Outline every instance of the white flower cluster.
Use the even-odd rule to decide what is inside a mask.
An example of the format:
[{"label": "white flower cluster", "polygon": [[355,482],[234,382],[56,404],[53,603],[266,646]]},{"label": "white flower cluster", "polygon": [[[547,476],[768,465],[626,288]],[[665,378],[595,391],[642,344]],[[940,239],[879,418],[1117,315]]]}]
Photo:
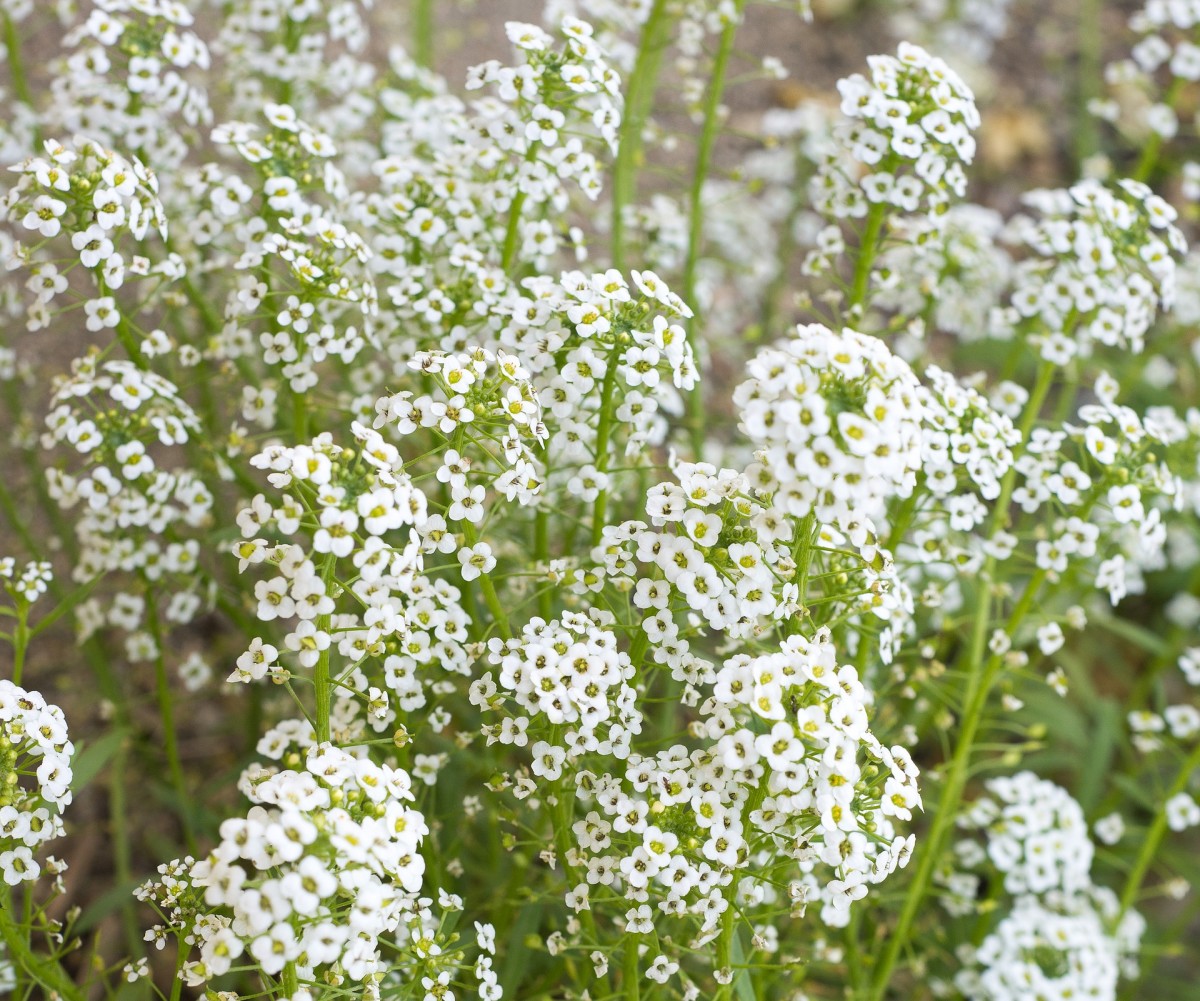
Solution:
[{"label": "white flower cluster", "polygon": [[[339,208],[348,196],[348,184],[333,160],[338,151],[332,139],[299,118],[291,105],[266,104],[267,129],[243,122],[226,123],[213,131],[213,142],[233,149],[259,173],[257,191],[233,173],[213,168],[202,173],[197,192],[212,205],[192,225],[189,235],[201,253],[218,240],[222,227],[240,221],[257,194],[264,202],[259,224],[238,230],[244,241],[233,268],[247,273],[227,301],[227,316],[234,321],[224,329],[217,349],[221,357],[236,358],[248,353],[255,321],[262,326],[257,338],[263,361],[279,370],[293,392],[302,394],[320,381],[316,368],[328,358],[350,364],[373,335],[379,296],[368,263],[374,253],[364,238],[347,225]],[[221,260],[213,253],[210,268]]]},{"label": "white flower cluster", "polygon": [[[167,225],[155,175],[135,157],[128,159],[82,135],[65,144],[52,139],[44,142],[45,156],[29,158],[11,168],[21,175],[17,183],[6,191],[0,216],[29,234],[32,245],[17,244],[11,264],[28,266],[30,277],[25,284],[33,299],[26,311],[28,330],[47,328],[58,311],[79,301],[78,286],[73,292],[67,274],[78,262],[92,277],[99,295],[83,299],[87,331],[97,332],[119,327],[123,318],[112,292],[122,287],[128,278],[171,278],[180,274],[180,262],[171,254],[155,265],[137,251],[152,228],[165,238]],[[167,336],[157,331],[147,340],[151,350]],[[70,251],[58,245],[70,241]],[[128,246],[121,252],[123,236]]]},{"label": "white flower cluster", "polygon": [[[1093,114],[1134,135],[1150,133],[1161,141],[1174,139],[1186,124],[1186,117],[1181,123],[1180,108],[1186,88],[1200,80],[1200,46],[1197,42],[1196,29],[1200,22],[1200,9],[1189,0],[1147,0],[1143,7],[1129,17],[1129,28],[1139,37],[1129,56],[1105,66],[1105,80],[1110,90],[1110,98],[1092,100],[1088,105]],[[1184,171],[1186,196],[1195,199],[1196,164],[1188,163]]]},{"label": "white flower cluster", "polygon": [[[1021,444],[1021,435],[1009,413],[1001,412],[975,388],[961,382],[950,373],[931,365],[925,371],[926,382],[919,390],[926,426],[922,441],[922,471],[925,485],[934,496],[947,499],[952,527],[961,531],[975,527],[979,519],[978,506],[974,507],[969,517],[965,512],[956,518],[953,504],[967,490],[975,489],[984,500],[994,500],[1000,495],[1001,481],[1015,463],[1014,449]],[[1028,395],[1022,388],[1013,386],[1011,390],[1017,400]],[[960,482],[960,470],[965,476],[965,482]]]},{"label": "white flower cluster", "polygon": [[16,599],[31,604],[44,595],[53,579],[53,569],[50,563],[42,561],[27,562],[18,575],[16,561],[11,557],[0,557],[0,583]]},{"label": "white flower cluster", "polygon": [[835,132],[839,147],[850,157],[850,164],[835,156],[828,158],[810,183],[810,193],[817,209],[829,218],[855,218],[864,216],[872,204],[889,205],[909,214],[924,208],[933,219],[946,210],[952,197],[964,195],[967,178],[962,164],[972,162],[975,150],[974,132],[980,120],[971,89],[944,61],[909,43],[901,43],[896,56],[878,55],[869,57],[870,79],[857,73],[838,82],[842,112],[846,119]]},{"label": "white flower cluster", "polygon": [[1015,266],[1012,305],[994,311],[990,335],[1010,339],[1018,327],[1032,330],[1031,341],[1039,346],[1042,358],[1062,366],[1078,355],[1090,355],[1099,345],[1139,352],[1160,305],[1169,310],[1174,296],[1176,259],[1186,251],[1186,241],[1175,222],[1177,210],[1143,183],[1124,178],[1113,189],[1093,180],[1084,180],[1067,189],[1033,191],[1024,200],[1041,218],[1019,216],[1008,225],[1014,242],[1032,255]]},{"label": "white flower cluster", "polygon": [[733,393],[742,429],[756,449],[757,466],[747,472],[753,483],[772,493],[772,505],[796,519],[814,515],[820,523],[838,526],[858,548],[872,544],[885,516],[887,501],[912,494],[921,462],[923,408],[917,379],[907,364],[891,353],[882,340],[848,329],[837,334],[822,325],[798,326],[795,338],[761,352],[747,365],[750,378]]},{"label": "white flower cluster", "polygon": [[[991,309],[1001,301],[1010,281],[1013,263],[998,241],[1004,224],[1000,214],[974,204],[955,204],[935,223],[916,217],[897,220],[892,224],[896,240],[881,252],[876,269],[872,305],[904,317],[925,318],[933,330],[944,331],[967,343],[987,337]],[[927,334],[923,320],[916,330],[923,336]]]},{"label": "white flower cluster", "polygon": [[[765,833],[775,848],[791,852],[805,874],[793,887],[795,897],[821,900],[823,922],[841,928],[848,922],[851,903],[908,861],[915,838],[896,835],[893,821],[911,821],[913,809],[921,806],[916,767],[905,747],[881,745],[869,729],[871,697],[852,665],[837,665],[837,652],[825,627],[810,640],[800,635],[788,636],[777,653],[735,656],[718,671],[713,697],[701,707],[712,714],[705,729],[716,741],[713,754],[736,775],[745,775],[746,790],[765,787],[766,795],[748,815],[748,830]],[[814,870],[818,859],[837,873],[833,880],[821,879]],[[762,733],[763,722],[772,729]]]},{"label": "white flower cluster", "polygon": [[[0,877],[10,886],[37,879],[43,868],[34,856],[42,845],[63,834],[62,813],[71,802],[72,758],[74,748],[69,739],[65,717],[60,707],[47,703],[38,692],[26,690],[7,680],[0,680],[0,775],[5,778],[0,784]],[[46,865],[53,872],[61,872],[62,866],[51,858]]]},{"label": "white flower cluster", "polygon": [[182,975],[191,986],[201,985],[225,973],[246,952],[265,973],[278,976],[286,964],[295,964],[298,978],[310,982],[330,969],[356,983],[370,980],[390,969],[391,959],[380,950],[407,943],[426,864],[418,848],[428,831],[423,815],[412,807],[411,780],[406,772],[322,743],[309,749],[301,768],[281,770],[250,783],[249,794],[255,805],[245,817],[223,821],[219,845],[203,860],[178,864],[177,882],[144,886],[142,894],[170,910],[180,902],[186,889],[199,891],[183,904],[196,908],[193,915],[179,909],[170,919],[189,922],[200,956],[184,965]]},{"label": "white flower cluster", "polygon": [[[954,982],[970,1001],[1023,1001],[1031,996],[1095,998],[1099,1001],[1115,1001],[1119,976],[1136,974],[1135,958],[1145,922],[1135,911],[1123,913],[1114,892],[1092,883],[1090,870],[1095,853],[1082,810],[1065,790],[1029,771],[988,780],[987,795],[968,806],[958,821],[960,828],[985,834],[986,848],[971,840],[956,845],[957,860],[975,871],[989,864],[1002,879],[1005,890],[1014,897],[1011,907],[976,948],[966,947],[959,953],[964,965]],[[954,914],[971,913],[979,877],[961,872],[948,880],[952,895],[945,903]]]},{"label": "white flower cluster", "polygon": [[196,19],[186,5],[172,0],[104,0],[97,2],[87,18],[65,34],[62,44],[75,50],[68,59],[70,71],[53,76],[53,117],[68,129],[93,132],[126,149],[154,148],[157,162],[163,166],[180,164],[188,153],[187,139],[181,133],[208,123],[212,115],[205,89],[189,79],[189,67],[202,72],[210,68],[210,53],[203,39],[191,29]]},{"label": "white flower cluster", "polygon": [[49,467],[47,474],[50,496],[65,510],[83,507],[73,526],[81,549],[73,569],[74,579],[83,582],[103,573],[135,572],[154,582],[167,574],[193,576],[199,555],[199,541],[186,536],[209,523],[214,498],[200,470],[189,464],[173,466],[163,460],[177,455],[162,449],[186,444],[200,431],[200,420],[172,382],[129,361],[102,361],[90,356],[75,361],[71,377],[60,383],[52,399],[43,447],[67,446],[83,459],[85,472]]},{"label": "white flower cluster", "polygon": [[1111,929],[1119,914],[1119,905],[1112,891],[1092,887],[1091,893],[1075,896],[1054,892],[1043,898],[1022,896],[976,950],[965,952],[973,968],[960,972],[954,983],[969,1001],[1026,1001],[1035,997],[1058,998],[1076,997],[1105,1001],[1116,1001],[1119,976],[1136,972],[1135,958],[1144,923],[1136,913],[1127,914],[1115,931]]},{"label": "white flower cluster", "polygon": [[1186,491],[1176,471],[1194,466],[1200,445],[1200,423],[1182,417],[1169,407],[1155,407],[1143,417],[1132,408],[1118,402],[1121,387],[1110,375],[1102,374],[1095,383],[1096,402],[1079,407],[1078,422],[1056,428],[1035,428],[1016,467],[1022,478],[1012,497],[1028,514],[1053,508],[1062,513],[1055,518],[1050,537],[1036,542],[1036,564],[1048,573],[1061,574],[1072,562],[1088,567],[1097,588],[1107,592],[1114,606],[1128,593],[1143,589],[1143,572],[1163,568],[1168,537],[1164,515],[1184,507],[1188,495],[1194,496],[1194,485]]},{"label": "white flower cluster", "polygon": [[[986,784],[989,795],[976,799],[957,820],[960,829],[985,831],[987,859],[1004,875],[1004,888],[1013,895],[1044,893],[1057,888],[1069,893],[1076,893],[1089,885],[1094,849],[1088,835],[1088,827],[1081,808],[1062,788],[1027,771],[1014,776],[993,778]],[[969,855],[974,842],[964,842],[959,852]]]},{"label": "white flower cluster", "polygon": [[[389,426],[399,439],[428,430],[454,447],[442,452],[437,478],[449,488],[450,505],[443,518],[450,522],[481,523],[486,510],[485,497],[489,486],[509,500],[524,505],[532,503],[542,486],[542,476],[534,449],[548,437],[532,378],[518,358],[505,352],[480,348],[459,354],[432,350],[415,354],[408,362],[409,369],[429,377],[437,391],[417,396],[408,390],[375,401],[374,428]],[[497,441],[501,446],[498,460],[491,447]]]},{"label": "white flower cluster", "polygon": [[[251,461],[256,467],[268,469],[271,485],[286,493],[281,503],[273,505],[261,493],[239,514],[238,523],[246,540],[233,548],[243,567],[260,564],[276,569],[276,576],[256,582],[257,616],[263,623],[278,619],[291,627],[282,644],[304,668],[312,668],[336,639],[339,652],[354,662],[402,629],[404,601],[401,596],[420,569],[420,544],[411,526],[426,521],[427,499],[402,469],[398,452],[374,431],[355,422],[353,426],[359,449],[338,447],[327,432],[308,445],[270,446]],[[256,680],[276,671],[277,649],[258,639],[239,664],[239,680]],[[341,589],[331,572],[339,559],[354,563],[352,592],[361,613],[334,614]],[[268,528],[289,539],[305,534],[312,539],[306,546],[292,540],[276,546],[256,535]],[[385,540],[397,532],[397,546]]]},{"label": "white flower cluster", "polygon": [[[555,743],[540,739],[531,747],[533,774],[550,782],[560,778],[564,764],[590,752],[623,759],[629,756],[630,744],[643,727],[635,689],[629,686],[636,672],[627,654],[617,649],[617,636],[603,626],[603,615],[594,619],[585,614],[568,612],[550,623],[536,617],[524,626],[520,636],[507,640],[489,639],[487,661],[498,669],[494,678],[490,671],[471,685],[471,700],[482,709],[507,711],[503,721],[483,728],[489,742],[525,746],[532,719],[540,716],[554,728]],[[533,725],[536,734],[546,727]]]}]

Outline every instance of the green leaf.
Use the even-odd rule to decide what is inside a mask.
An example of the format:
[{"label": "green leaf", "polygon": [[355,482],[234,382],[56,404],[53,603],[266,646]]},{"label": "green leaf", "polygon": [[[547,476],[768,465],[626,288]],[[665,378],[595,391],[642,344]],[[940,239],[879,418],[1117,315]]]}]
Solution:
[{"label": "green leaf", "polygon": [[132,898],[133,891],[143,882],[139,879],[134,879],[111,887],[86,907],[77,921],[72,924],[72,932],[78,935],[84,935],[109,916],[121,910]]},{"label": "green leaf", "polygon": [[77,794],[89,784],[117,754],[127,737],[127,732],[122,729],[117,729],[88,744],[76,753],[72,762],[72,791]]},{"label": "green leaf", "polygon": [[[734,992],[741,1001],[757,1001],[749,969],[743,968],[737,971],[733,983]],[[743,946],[742,937],[743,928],[739,928],[733,937],[731,954],[734,965],[745,967],[747,960],[747,954]]]},{"label": "green leaf", "polygon": [[1160,656],[1166,656],[1170,651],[1170,644],[1156,633],[1127,619],[1111,615],[1091,613],[1090,618],[1093,624],[1098,626],[1150,653]]},{"label": "green leaf", "polygon": [[105,575],[101,573],[62,598],[54,609],[30,629],[30,638],[35,637],[51,626],[60,618],[72,610],[79,603],[89,596]]},{"label": "green leaf", "polygon": [[1096,808],[1106,788],[1112,769],[1112,764],[1122,732],[1122,717],[1120,709],[1114,701],[1105,699],[1098,704],[1087,755],[1082,756],[1081,770],[1077,787],[1077,798],[1086,815],[1090,815]]}]

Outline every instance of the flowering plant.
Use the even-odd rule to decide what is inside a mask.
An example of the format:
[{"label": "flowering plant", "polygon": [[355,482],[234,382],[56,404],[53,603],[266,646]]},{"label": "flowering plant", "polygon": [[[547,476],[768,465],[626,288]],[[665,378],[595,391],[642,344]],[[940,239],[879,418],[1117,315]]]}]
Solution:
[{"label": "flowering plant", "polygon": [[[1120,93],[1092,101],[1094,150],[1061,187],[1028,190],[1008,212],[966,201],[988,107],[973,90],[1005,21],[1005,5],[949,4],[928,34],[847,72],[833,101],[807,100],[762,115],[754,148],[738,162],[725,85],[755,16],[744,0],[548,0],[540,23],[507,22],[461,81],[435,72],[442,4],[115,0],[41,6],[2,3],[11,115],[0,127],[3,161],[0,383],[9,412],[1,500],[0,567],[7,666],[0,677],[0,982],[18,998],[528,999],[1096,998],[1173,990],[1166,953],[1197,970],[1189,829],[1200,826],[1200,408],[1200,256],[1187,248],[1200,189],[1179,120],[1200,65],[1189,5],[1150,0],[1105,79]],[[62,48],[35,66],[30,47],[54,28]],[[411,45],[378,44],[402,14]],[[690,148],[666,128],[673,116],[695,124]],[[785,74],[771,55],[746,80]]]}]

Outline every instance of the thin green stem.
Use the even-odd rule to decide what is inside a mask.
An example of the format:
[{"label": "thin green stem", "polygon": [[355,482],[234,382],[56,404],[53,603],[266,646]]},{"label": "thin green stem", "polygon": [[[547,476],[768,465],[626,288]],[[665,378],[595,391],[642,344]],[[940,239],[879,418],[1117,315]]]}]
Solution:
[{"label": "thin green stem", "polygon": [[[488,574],[484,573],[479,576],[480,588],[483,594],[485,602],[493,617],[498,632],[504,640],[511,638],[512,634],[507,615],[500,601],[494,586]],[[462,525],[465,540],[468,546],[473,547],[479,541],[479,537],[473,525],[469,522],[463,520]]]},{"label": "thin green stem", "polygon": [[163,729],[163,742],[170,776],[177,800],[176,807],[183,829],[188,850],[194,855],[197,851],[190,807],[190,798],[179,752],[179,745],[172,694],[165,658],[166,639],[159,616],[154,592],[147,580],[145,584],[147,623],[155,644],[155,654],[154,658],[157,702]]},{"label": "thin green stem", "polygon": [[20,687],[29,639],[28,617],[29,603],[20,598],[15,605],[16,623],[13,634],[13,658],[12,683]]},{"label": "thin green stem", "polygon": [[[1142,153],[1132,174],[1132,178],[1139,181],[1147,181],[1157,164],[1164,141],[1163,135],[1155,131],[1149,138],[1143,148]],[[1174,77],[1164,97],[1164,104],[1174,110],[1182,91],[1185,80],[1181,77]]]},{"label": "thin green stem", "polygon": [[[716,962],[717,968],[727,974],[732,974],[733,937],[736,929],[736,912],[731,899],[732,891],[727,891],[727,906],[721,917],[721,930],[718,937]],[[729,981],[719,985],[714,997],[714,1001],[726,1001],[733,996],[732,975]]]},{"label": "thin green stem", "polygon": [[1120,899],[1120,917],[1124,916],[1136,902],[1149,867],[1167,831],[1167,814],[1166,803],[1175,796],[1185,791],[1193,775],[1200,767],[1200,742],[1198,742],[1184,761],[1170,788],[1159,807],[1151,826],[1142,840],[1138,855],[1127,877]]},{"label": "thin green stem", "polygon": [[1075,72],[1075,143],[1076,173],[1081,176],[1083,163],[1096,152],[1100,145],[1096,120],[1088,107],[1091,100],[1098,96],[1100,83],[1102,79],[1103,43],[1101,10],[1102,0],[1079,0],[1077,29],[1078,37],[1078,60]]},{"label": "thin green stem", "polygon": [[888,207],[882,202],[873,202],[868,210],[866,221],[860,244],[851,286],[851,295],[848,305],[850,309],[860,308],[866,305],[870,274],[880,245],[880,236]]},{"label": "thin green stem", "polygon": [[[315,707],[314,726],[318,743],[330,742],[331,737],[331,727],[330,723],[333,687],[330,678],[330,661],[332,645],[331,639],[327,646],[320,651],[314,670]],[[331,553],[327,555],[322,574],[326,595],[331,598],[334,584],[334,570],[336,566],[336,557]],[[332,613],[317,616],[317,630],[328,635],[332,622]]]},{"label": "thin green stem", "polygon": [[[549,512],[546,506],[540,504],[535,513],[534,536],[534,554],[537,565],[542,566],[549,563]],[[538,605],[539,615],[548,622],[553,613],[553,597],[552,588],[544,587],[538,592]]]},{"label": "thin green stem", "polygon": [[432,69],[434,57],[434,0],[414,0],[412,16],[413,49],[416,62],[425,69]]},{"label": "thin green stem", "polygon": [[299,987],[298,977],[295,963],[291,960],[285,964],[281,977],[283,990],[288,998],[294,997]]},{"label": "thin green stem", "polygon": [[[609,443],[611,432],[613,413],[613,398],[615,391],[619,354],[621,349],[619,342],[614,347],[607,360],[607,367],[601,390],[600,409],[596,443],[595,465],[598,472],[606,473],[609,462]],[[592,546],[599,544],[606,521],[609,491],[605,486],[598,493],[593,505],[592,528]]]},{"label": "thin green stem", "polygon": [[[694,309],[696,274],[703,241],[704,212],[703,199],[704,186],[708,178],[720,122],[720,111],[729,60],[732,53],[737,32],[747,0],[734,0],[733,9],[722,31],[710,75],[704,105],[703,125],[697,148],[689,196],[689,231],[681,294],[683,301]],[[689,393],[688,406],[689,428],[694,460],[701,461],[705,442],[705,417],[702,382],[698,379]],[[686,328],[688,342],[696,353],[699,322],[694,314]]]},{"label": "thin green stem", "polygon": [[0,939],[4,944],[13,965],[44,991],[46,997],[59,997],[61,1001],[84,1001],[84,993],[56,960],[42,957],[34,953],[28,939],[28,929],[16,921],[16,910],[9,887],[0,885]]},{"label": "thin green stem", "polygon": [[639,948],[640,936],[626,933],[624,937],[623,958],[623,998],[627,1001],[639,1001],[640,994]]},{"label": "thin green stem", "polygon": [[654,0],[641,32],[638,52],[625,94],[625,109],[619,132],[618,147],[612,179],[611,254],[615,269],[625,271],[625,210],[633,202],[636,192],[636,173],[641,164],[642,136],[652,103],[663,51],[669,42],[671,17],[667,0]]},{"label": "thin green stem", "polygon": [[10,74],[13,84],[14,92],[19,100],[29,108],[34,109],[34,102],[22,58],[20,41],[15,24],[10,15],[6,13],[3,15],[4,31],[4,39]]},{"label": "thin green stem", "polygon": [[[988,698],[1004,661],[998,657],[986,658],[988,630],[991,620],[992,593],[989,584],[995,565],[994,557],[988,560],[979,577],[979,592],[976,599],[966,673],[968,681],[958,732],[958,738],[933,818],[932,828],[919,845],[916,868],[894,930],[888,937],[876,966],[867,997],[871,1001],[883,1001],[897,960],[910,939],[914,922],[932,880],[936,867],[943,856],[942,848],[958,814],[957,808],[965,789],[974,742],[982,721]],[[1043,361],[1020,423],[1021,441],[1026,442],[1053,382],[1054,367]],[[1015,466],[1003,479],[989,525],[989,537],[1005,524],[1015,483]],[[1007,625],[1010,634],[1029,611],[1046,573],[1039,569],[1031,578]]]}]

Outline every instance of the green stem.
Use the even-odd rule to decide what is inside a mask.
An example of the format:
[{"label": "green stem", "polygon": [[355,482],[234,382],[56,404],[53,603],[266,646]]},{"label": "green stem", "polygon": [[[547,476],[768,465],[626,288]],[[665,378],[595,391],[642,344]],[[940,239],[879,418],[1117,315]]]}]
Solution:
[{"label": "green stem", "polygon": [[417,63],[427,69],[433,69],[434,33],[433,0],[414,0],[412,18],[414,56]]},{"label": "green stem", "polygon": [[1075,142],[1076,174],[1081,176],[1083,163],[1095,153],[1099,146],[1098,131],[1095,118],[1087,106],[1099,92],[1099,84],[1102,79],[1103,45],[1101,9],[1101,0],[1080,0],[1078,7],[1078,62],[1075,74]]},{"label": "green stem", "polygon": [[620,126],[618,149],[614,165],[612,183],[611,248],[612,263],[617,270],[624,271],[625,255],[625,209],[632,203],[636,193],[636,173],[641,164],[642,135],[652,102],[663,51],[670,41],[670,19],[668,0],[655,0],[641,31],[638,52],[625,95],[624,115]]},{"label": "green stem", "polygon": [[[28,930],[17,923],[15,907],[10,889],[6,886],[0,886],[0,939],[7,949],[9,958],[17,969],[22,971],[45,992],[46,997],[59,997],[61,1001],[84,1001],[84,993],[56,960],[39,957],[32,951],[27,937]],[[28,997],[33,991],[27,991]]]},{"label": "green stem", "polygon": [[[689,197],[689,231],[681,297],[695,311],[696,273],[703,240],[703,189],[709,173],[720,122],[720,110],[729,60],[747,0],[734,0],[733,9],[721,34],[709,79],[704,105],[703,126],[698,144]],[[694,461],[702,460],[705,438],[705,414],[702,384],[698,379],[688,395],[688,420]],[[688,343],[696,354],[699,321],[694,314],[686,328]]]},{"label": "green stem", "polygon": [[623,998],[627,1001],[639,1001],[640,993],[639,948],[640,936],[626,933],[624,937],[623,966]]},{"label": "green stem", "polygon": [[[992,596],[988,582],[994,570],[995,560],[990,557],[980,574],[966,674],[968,681],[955,749],[933,819],[932,828],[920,844],[916,869],[895,928],[882,949],[867,996],[872,1001],[883,1001],[899,955],[910,939],[913,924],[943,854],[942,849],[958,815],[957,808],[966,785],[974,742],[982,721],[987,701],[1003,661],[997,657],[985,658]],[[1026,443],[1053,381],[1054,367],[1043,361],[1020,424],[1021,441]],[[1015,482],[1015,465],[1003,479],[988,528],[989,538],[1005,524]],[[1038,570],[1031,578],[1007,625],[1010,634],[1028,612],[1045,576],[1045,571]]]},{"label": "green stem", "polygon": [[298,393],[289,388],[289,392],[292,402],[292,433],[297,445],[306,443],[309,439],[309,432],[307,400],[304,394]]},{"label": "green stem", "polygon": [[[315,708],[314,724],[318,743],[330,742],[331,737],[331,728],[330,723],[333,687],[331,683],[330,664],[332,641],[320,651],[314,672]],[[332,598],[336,558],[331,552],[326,558],[322,576],[324,581],[326,595]],[[328,634],[332,623],[332,614],[317,616],[317,630]]]},{"label": "green stem", "polygon": [[180,757],[172,694],[165,659],[166,638],[161,625],[154,592],[149,582],[145,581],[147,621],[156,648],[154,657],[157,701],[163,728],[164,749],[173,786],[177,800],[177,810],[184,830],[185,840],[190,853],[195,854],[197,850],[191,814],[189,793]]},{"label": "green stem", "polygon": [[[540,566],[548,564],[549,560],[549,513],[545,505],[539,505],[535,513],[534,536],[535,563]],[[553,595],[549,587],[543,587],[538,595],[538,603],[539,615],[548,622],[553,612]]]},{"label": "green stem", "polygon": [[[601,390],[600,409],[596,443],[595,465],[598,472],[606,473],[609,465],[609,449],[613,412],[613,397],[615,390],[620,344],[614,345],[607,361],[607,367]],[[605,524],[609,489],[605,487],[599,491],[593,505],[592,530],[592,546],[599,544]]]},{"label": "green stem", "polygon": [[853,276],[849,309],[854,309],[865,305],[867,298],[869,280],[872,267],[879,248],[882,226],[886,217],[887,207],[884,202],[873,202],[869,208]]},{"label": "green stem", "polygon": [[[502,638],[507,639],[511,638],[512,634],[507,615],[502,605],[492,582],[488,574],[484,573],[478,578],[485,602],[493,617],[498,632]],[[479,538],[473,525],[469,522],[463,520],[462,527],[466,544],[472,547],[477,544]]]},{"label": "green stem", "polygon": [[[1164,140],[1161,134],[1154,132],[1149,138],[1143,148],[1142,153],[1132,174],[1133,179],[1144,182],[1148,179],[1157,164]],[[1184,78],[1176,77],[1172,81],[1164,98],[1164,103],[1169,107],[1174,109],[1183,88]]]},{"label": "green stem", "polygon": [[28,620],[29,604],[23,599],[18,599],[16,603],[16,624],[13,635],[13,657],[12,680],[13,684],[20,686],[29,638]]},{"label": "green stem", "polygon": [[[721,929],[717,944],[717,955],[716,960],[717,968],[728,973],[732,973],[733,938],[736,926],[736,913],[731,898],[733,894],[731,889],[726,893],[728,905],[721,918]],[[718,985],[718,989],[714,995],[714,1001],[727,1001],[733,994],[732,979],[727,983]]]},{"label": "green stem", "polygon": [[299,989],[299,982],[296,967],[294,961],[289,961],[285,965],[281,975],[282,987],[288,998],[293,997]]},{"label": "green stem", "polygon": [[1200,741],[1193,748],[1177,774],[1140,846],[1139,853],[1125,883],[1120,900],[1120,917],[1124,916],[1135,903],[1150,865],[1166,833],[1167,825],[1166,802],[1186,789],[1192,776],[1200,766]]},{"label": "green stem", "polygon": [[4,40],[14,91],[19,101],[32,109],[34,105],[31,91],[25,71],[21,53],[20,40],[17,33],[15,23],[6,12],[3,16],[4,28]]}]

